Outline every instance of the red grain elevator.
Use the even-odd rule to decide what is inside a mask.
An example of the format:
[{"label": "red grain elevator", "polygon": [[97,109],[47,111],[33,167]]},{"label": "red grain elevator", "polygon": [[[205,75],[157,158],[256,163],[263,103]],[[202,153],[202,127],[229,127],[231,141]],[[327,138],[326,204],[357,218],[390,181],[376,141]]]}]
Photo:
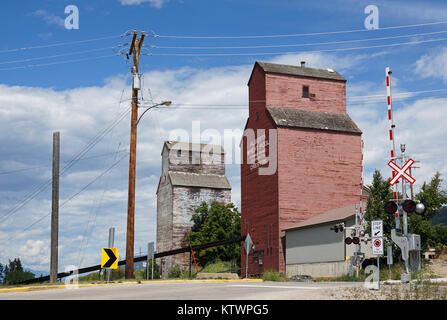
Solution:
[{"label": "red grain elevator", "polygon": [[[253,241],[254,247],[249,256],[248,270],[249,275],[260,274],[267,270],[276,270],[285,273],[285,233],[283,229],[327,211],[359,202],[361,185],[362,156],[361,143],[361,131],[346,113],[346,79],[334,70],[309,68],[303,62],[298,66],[255,62],[248,84],[249,90],[249,115],[241,142],[242,153],[241,176],[241,231],[243,235],[249,233]],[[245,270],[245,251],[242,247],[241,258],[242,270]]]}]

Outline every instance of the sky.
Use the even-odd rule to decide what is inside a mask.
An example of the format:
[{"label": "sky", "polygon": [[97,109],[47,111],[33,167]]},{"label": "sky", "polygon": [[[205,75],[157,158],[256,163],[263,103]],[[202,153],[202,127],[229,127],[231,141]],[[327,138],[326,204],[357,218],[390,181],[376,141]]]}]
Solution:
[{"label": "sky", "polygon": [[[115,245],[120,251],[120,259],[125,257],[130,112],[131,62],[124,56],[132,30],[146,31],[139,69],[143,75],[142,105],[146,107],[169,99],[173,105],[149,110],[138,125],[136,177],[135,252],[146,252],[147,243],[156,239],[156,190],[161,170],[161,151],[163,141],[177,137],[191,138],[192,129],[200,127],[202,143],[208,143],[213,134],[231,131],[235,137],[225,141],[227,156],[226,173],[232,187],[232,200],[240,208],[240,167],[238,161],[239,138],[248,116],[248,80],[255,61],[298,65],[303,59],[309,67],[335,69],[347,79],[347,112],[363,132],[364,148],[364,181],[368,185],[376,168],[386,177],[390,176],[388,128],[385,79],[385,67],[392,69],[393,116],[395,124],[396,147],[406,143],[406,154],[417,161],[415,192],[438,171],[445,177],[447,173],[446,121],[447,117],[447,3],[440,1],[373,1],[336,0],[331,1],[239,0],[218,1],[184,0],[30,1],[2,1],[0,15],[0,264],[19,256],[25,268],[44,271],[49,269],[52,141],[53,132],[59,131],[61,138],[61,157],[59,239],[59,272],[71,265],[83,267],[99,263],[101,248],[107,246],[109,227],[115,227]],[[378,10],[377,28],[370,30],[364,25],[371,13],[364,8],[374,4]],[[66,6],[76,6],[78,13],[78,28],[66,28],[73,26],[72,11],[65,12]]]}]

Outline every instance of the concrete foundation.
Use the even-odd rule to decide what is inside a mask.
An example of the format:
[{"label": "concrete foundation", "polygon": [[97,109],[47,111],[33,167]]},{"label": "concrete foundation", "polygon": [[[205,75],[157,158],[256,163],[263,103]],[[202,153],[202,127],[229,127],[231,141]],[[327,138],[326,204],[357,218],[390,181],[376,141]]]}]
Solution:
[{"label": "concrete foundation", "polygon": [[297,264],[291,264],[286,265],[286,276],[290,277],[294,275],[308,275],[314,278],[321,277],[337,277],[342,276],[348,273],[349,269],[350,261],[338,261],[336,262],[329,262]]}]

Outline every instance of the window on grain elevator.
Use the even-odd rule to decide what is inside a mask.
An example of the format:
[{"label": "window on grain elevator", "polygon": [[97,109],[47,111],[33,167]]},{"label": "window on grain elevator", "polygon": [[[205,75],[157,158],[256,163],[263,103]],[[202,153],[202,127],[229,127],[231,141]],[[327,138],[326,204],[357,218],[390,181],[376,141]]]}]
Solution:
[{"label": "window on grain elevator", "polygon": [[305,98],[309,98],[309,86],[303,85],[302,90],[302,97]]}]

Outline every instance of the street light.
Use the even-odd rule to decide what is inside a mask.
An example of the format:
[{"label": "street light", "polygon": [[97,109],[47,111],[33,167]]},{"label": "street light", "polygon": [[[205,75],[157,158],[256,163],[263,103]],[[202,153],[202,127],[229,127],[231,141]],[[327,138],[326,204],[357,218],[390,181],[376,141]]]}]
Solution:
[{"label": "street light", "polygon": [[137,126],[139,122],[145,113],[149,110],[156,107],[162,105],[169,106],[173,103],[170,101],[163,101],[163,102],[153,105],[147,108],[140,116],[136,122],[136,124]]}]

